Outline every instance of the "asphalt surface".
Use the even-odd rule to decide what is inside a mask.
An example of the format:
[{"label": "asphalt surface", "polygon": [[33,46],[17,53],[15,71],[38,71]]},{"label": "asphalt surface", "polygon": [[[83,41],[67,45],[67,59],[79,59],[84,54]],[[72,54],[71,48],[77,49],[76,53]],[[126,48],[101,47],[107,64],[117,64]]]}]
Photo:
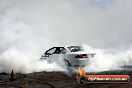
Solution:
[{"label": "asphalt surface", "polygon": [[[132,88],[132,84],[131,82],[122,84],[118,83],[114,84],[116,83],[111,84],[113,83],[102,84],[104,83],[90,83],[92,84],[87,83],[82,85],[78,84],[77,81],[76,76],[73,75],[72,77],[66,76],[68,75],[63,72],[34,72],[36,73],[24,74],[16,73],[15,75],[15,79],[14,81],[10,81],[10,74],[2,73],[0,75],[0,88]],[[110,71],[95,73],[86,73],[89,74],[127,74],[131,76],[132,78],[132,71],[130,70],[119,70],[121,71],[117,70],[119,71]]]}]

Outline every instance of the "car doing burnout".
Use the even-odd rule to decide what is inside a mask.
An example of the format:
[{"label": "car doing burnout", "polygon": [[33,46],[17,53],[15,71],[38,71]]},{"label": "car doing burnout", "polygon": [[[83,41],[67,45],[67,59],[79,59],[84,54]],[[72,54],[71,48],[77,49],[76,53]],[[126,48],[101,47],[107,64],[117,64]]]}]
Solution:
[{"label": "car doing burnout", "polygon": [[45,55],[42,55],[41,60],[45,60],[49,62],[47,63],[51,63],[55,62],[59,65],[66,66],[70,66],[75,67],[75,68],[80,66],[84,67],[84,66],[88,65],[88,64],[90,60],[90,59],[94,57],[95,53],[89,53],[83,52],[83,51],[82,47],[78,46],[67,46],[65,47],[53,47],[48,50],[43,54]]}]

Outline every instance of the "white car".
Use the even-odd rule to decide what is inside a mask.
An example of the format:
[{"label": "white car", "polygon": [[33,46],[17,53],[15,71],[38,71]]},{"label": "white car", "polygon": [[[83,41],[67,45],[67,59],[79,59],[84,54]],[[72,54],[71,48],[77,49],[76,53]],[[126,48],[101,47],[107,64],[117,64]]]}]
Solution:
[{"label": "white car", "polygon": [[80,66],[84,67],[84,66],[88,65],[90,59],[94,57],[95,53],[87,53],[85,52],[84,54],[82,47],[78,46],[67,46],[65,47],[53,47],[48,50],[43,54],[45,55],[42,55],[41,60],[45,60],[49,62],[50,63],[56,62],[58,65],[66,66],[70,67],[69,66],[75,67],[75,68]]}]

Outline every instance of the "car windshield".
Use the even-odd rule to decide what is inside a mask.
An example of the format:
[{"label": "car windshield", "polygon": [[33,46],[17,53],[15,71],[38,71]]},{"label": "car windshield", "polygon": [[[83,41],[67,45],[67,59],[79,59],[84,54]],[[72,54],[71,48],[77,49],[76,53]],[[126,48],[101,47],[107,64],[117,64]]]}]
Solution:
[{"label": "car windshield", "polygon": [[82,47],[78,46],[68,46],[70,47],[66,47],[72,52],[75,52],[82,51]]}]

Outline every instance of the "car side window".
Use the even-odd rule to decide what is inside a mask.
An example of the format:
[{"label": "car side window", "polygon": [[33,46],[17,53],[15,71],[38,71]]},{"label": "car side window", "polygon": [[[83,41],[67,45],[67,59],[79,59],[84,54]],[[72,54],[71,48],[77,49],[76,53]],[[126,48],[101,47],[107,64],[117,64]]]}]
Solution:
[{"label": "car side window", "polygon": [[52,48],[45,52],[47,53],[44,54],[51,54],[49,55],[56,54],[65,54],[65,49],[61,47],[54,47]]},{"label": "car side window", "polygon": [[56,47],[56,49],[54,53],[55,54],[60,54],[62,52],[63,48],[59,47]]},{"label": "car side window", "polygon": [[66,49],[63,49],[61,52],[61,54],[65,54],[66,53]]},{"label": "car side window", "polygon": [[54,53],[56,50],[56,48],[52,48],[50,49],[45,53],[50,54],[54,54]]}]

